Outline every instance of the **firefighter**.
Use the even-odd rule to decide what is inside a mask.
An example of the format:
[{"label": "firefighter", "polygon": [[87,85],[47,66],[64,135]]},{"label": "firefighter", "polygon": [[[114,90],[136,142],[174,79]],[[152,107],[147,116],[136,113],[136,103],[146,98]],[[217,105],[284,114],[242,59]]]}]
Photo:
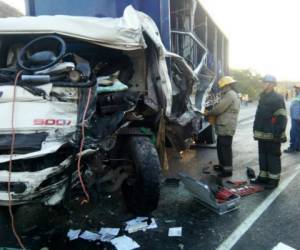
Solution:
[{"label": "firefighter", "polygon": [[236,81],[230,76],[226,76],[221,78],[218,82],[218,86],[221,91],[221,98],[218,104],[215,105],[210,111],[206,111],[206,115],[211,116],[215,116],[216,119],[215,126],[217,137],[217,152],[218,156],[219,164],[214,166],[215,170],[220,172],[219,175],[221,177],[227,177],[232,176],[232,144],[233,136],[236,130],[238,114],[240,109],[240,101],[238,96],[235,90],[235,85]]},{"label": "firefighter", "polygon": [[277,187],[280,179],[281,167],[281,143],[286,141],[285,131],[287,122],[287,115],[284,100],[282,96],[276,93],[274,89],[276,85],[276,78],[270,75],[266,75],[263,80],[265,87],[261,94],[256,113],[253,130],[254,130],[254,139],[258,141],[259,161],[260,173],[254,183],[259,184],[264,184],[266,189],[272,189]]},{"label": "firefighter", "polygon": [[296,95],[291,104],[290,109],[291,122],[290,139],[290,147],[283,151],[286,153],[290,153],[299,152],[300,150],[300,85],[296,85],[294,86],[296,94]]}]

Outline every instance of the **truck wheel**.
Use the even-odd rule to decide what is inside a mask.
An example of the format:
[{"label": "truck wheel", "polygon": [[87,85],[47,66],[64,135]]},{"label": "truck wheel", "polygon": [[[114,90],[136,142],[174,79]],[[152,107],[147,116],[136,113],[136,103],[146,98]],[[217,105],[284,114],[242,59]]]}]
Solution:
[{"label": "truck wheel", "polygon": [[129,156],[133,163],[134,168],[132,173],[124,182],[122,186],[122,190],[124,198],[126,205],[130,211],[137,215],[143,216],[148,215],[157,208],[159,200],[160,192],[160,163],[158,154],[155,147],[148,137],[130,137],[128,143]]}]

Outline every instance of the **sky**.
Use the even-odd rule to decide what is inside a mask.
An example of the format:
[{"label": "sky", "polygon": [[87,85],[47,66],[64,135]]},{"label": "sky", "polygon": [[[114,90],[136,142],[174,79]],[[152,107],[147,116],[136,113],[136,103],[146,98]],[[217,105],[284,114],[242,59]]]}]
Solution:
[{"label": "sky", "polygon": [[19,10],[23,13],[25,13],[25,1],[23,0],[1,0],[1,1],[6,3],[14,7]]},{"label": "sky", "polygon": [[[300,8],[300,0],[199,0],[228,37],[230,46],[229,51],[230,68],[235,68],[250,69],[258,72],[262,74],[272,74],[281,80],[300,80]],[[25,8],[24,4],[24,0],[1,0],[20,10],[24,13]]]},{"label": "sky", "polygon": [[300,0],[200,0],[200,1],[225,33],[229,39],[230,47],[230,66],[233,68],[249,68],[257,71],[262,74],[269,73],[274,75],[281,80],[300,80],[300,11]]}]

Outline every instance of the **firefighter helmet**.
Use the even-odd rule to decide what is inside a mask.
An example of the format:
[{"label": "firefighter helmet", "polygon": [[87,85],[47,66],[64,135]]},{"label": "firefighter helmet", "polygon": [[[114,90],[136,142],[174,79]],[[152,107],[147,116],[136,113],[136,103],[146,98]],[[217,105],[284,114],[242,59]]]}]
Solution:
[{"label": "firefighter helmet", "polygon": [[218,82],[218,87],[220,88],[224,88],[224,87],[229,85],[233,83],[236,83],[236,79],[235,81],[234,78],[230,76],[225,76],[221,78]]},{"label": "firefighter helmet", "polygon": [[263,82],[267,83],[271,83],[276,84],[277,82],[276,78],[274,76],[270,75],[265,75],[263,79]]}]

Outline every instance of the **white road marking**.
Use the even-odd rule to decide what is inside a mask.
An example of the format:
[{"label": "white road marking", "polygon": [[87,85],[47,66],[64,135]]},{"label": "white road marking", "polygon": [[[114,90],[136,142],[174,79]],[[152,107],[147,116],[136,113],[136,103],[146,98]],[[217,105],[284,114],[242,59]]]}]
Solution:
[{"label": "white road marking", "polygon": [[300,167],[298,167],[294,169],[296,172],[282,181],[279,185],[251,214],[236,228],[226,240],[222,242],[220,246],[216,249],[219,250],[230,250],[239,240],[251,227],[255,222],[263,213],[273,202],[280,194],[280,193],[286,189],[286,188],[291,182],[299,173],[300,171]]},{"label": "white road marking", "polygon": [[280,242],[273,248],[271,249],[274,250],[296,250],[296,249],[289,246],[281,242]]}]

